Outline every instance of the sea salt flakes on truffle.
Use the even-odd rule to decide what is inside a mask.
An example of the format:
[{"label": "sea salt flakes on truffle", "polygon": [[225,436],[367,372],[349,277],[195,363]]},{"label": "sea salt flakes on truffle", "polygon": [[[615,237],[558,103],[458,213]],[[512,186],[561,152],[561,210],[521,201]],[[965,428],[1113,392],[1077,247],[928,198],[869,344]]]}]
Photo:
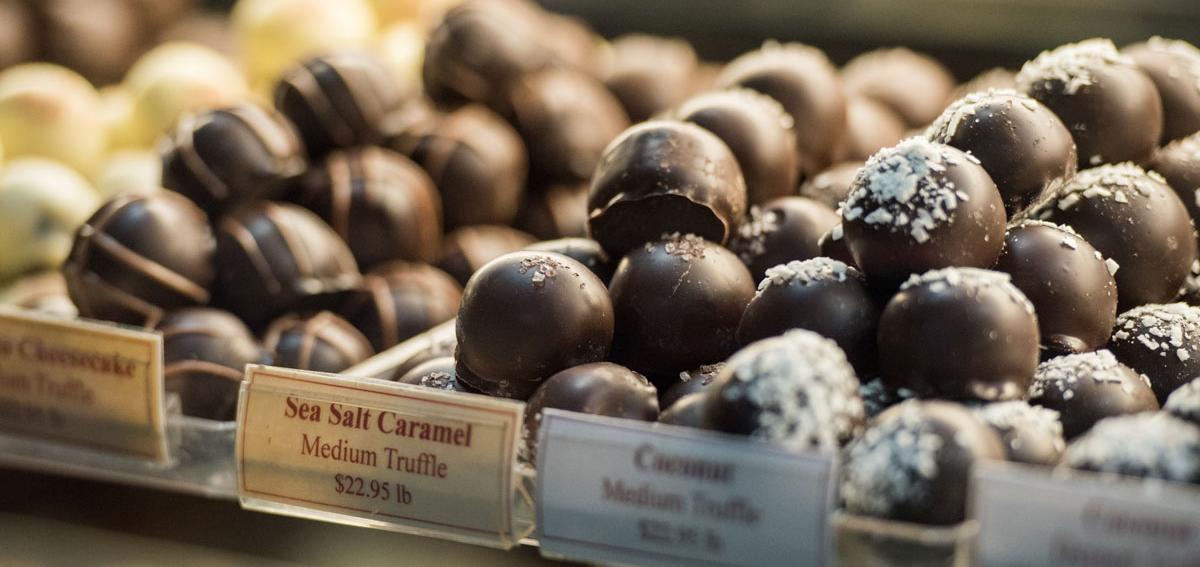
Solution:
[{"label": "sea salt flakes on truffle", "polygon": [[1063,463],[1070,468],[1100,472],[1184,482],[1200,482],[1200,428],[1169,414],[1160,412],[1149,412],[1105,419],[1096,424],[1088,433],[1071,444],[1064,455]]},{"label": "sea salt flakes on truffle", "polygon": [[1019,89],[1028,93],[1039,82],[1057,81],[1064,85],[1064,92],[1069,95],[1077,94],[1082,88],[1093,85],[1095,79],[1094,70],[1095,66],[1114,65],[1133,65],[1133,61],[1119,52],[1111,40],[1102,38],[1094,38],[1072,44],[1064,45],[1052,50],[1044,51],[1033,60],[1026,63],[1018,73],[1015,80]]},{"label": "sea salt flakes on truffle", "polygon": [[1034,464],[1052,465],[1057,463],[1065,447],[1062,424],[1059,417],[1059,412],[1043,407],[1031,405],[1023,401],[1010,401],[989,404],[975,409],[973,413],[999,433],[1006,446],[1006,452],[1011,460]]},{"label": "sea salt flakes on truffle", "polygon": [[957,165],[957,161],[941,147],[922,137],[912,137],[894,147],[882,150],[873,156],[859,172],[854,182],[854,187],[842,208],[842,217],[848,222],[862,217],[868,225],[891,225],[893,232],[906,232],[920,244],[930,239],[929,232],[944,224],[952,222],[951,214],[958,206],[963,196],[956,192],[954,184],[941,176],[948,166]]},{"label": "sea salt flakes on truffle", "polygon": [[758,295],[772,286],[780,286],[797,284],[802,285],[808,285],[820,281],[830,281],[845,282],[848,276],[865,282],[865,277],[856,269],[840,261],[824,257],[820,257],[801,261],[793,261],[770,268],[766,271],[766,276],[760,283],[758,287]]},{"label": "sea salt flakes on truffle", "polygon": [[918,286],[927,285],[936,291],[954,287],[960,287],[977,292],[982,289],[995,287],[1003,290],[1013,302],[1017,304],[1029,314],[1034,314],[1034,306],[1023,293],[1011,283],[1011,277],[1005,273],[975,268],[944,268],[910,276],[901,286],[902,291]]},{"label": "sea salt flakes on truffle", "polygon": [[1163,407],[1164,410],[1171,414],[1200,426],[1200,378],[1197,378],[1178,388],[1168,396],[1167,400]]}]

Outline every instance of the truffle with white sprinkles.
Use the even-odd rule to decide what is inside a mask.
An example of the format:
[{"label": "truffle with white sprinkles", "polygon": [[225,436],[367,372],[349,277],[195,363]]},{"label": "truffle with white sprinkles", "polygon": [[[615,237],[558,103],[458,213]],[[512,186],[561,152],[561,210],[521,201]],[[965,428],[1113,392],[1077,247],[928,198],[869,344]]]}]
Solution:
[{"label": "truffle with white sprinkles", "polygon": [[1033,406],[1023,401],[1010,401],[990,404],[974,409],[974,414],[994,429],[1000,434],[1009,460],[1025,463],[1050,466],[1058,463],[1065,448],[1062,424],[1057,411],[1037,406]]},{"label": "truffle with white sprinkles", "polygon": [[773,200],[760,207],[751,207],[749,215],[730,242],[730,248],[743,260],[756,280],[761,279],[769,267],[795,260],[804,260],[820,256],[819,238],[838,224],[839,218],[835,211],[821,203],[804,197],[789,196]]},{"label": "truffle with white sprinkles", "polygon": [[1189,421],[1200,426],[1200,378],[1196,378],[1172,392],[1163,406],[1164,410],[1175,416]]},{"label": "truffle with white sprinkles", "polygon": [[1180,303],[1162,305],[1152,304],[1133,309],[1119,315],[1109,347],[1120,361],[1147,376],[1160,403],[1165,401],[1170,393],[1200,374],[1200,309]]},{"label": "truffle with white sprinkles", "polygon": [[1146,378],[1118,361],[1108,349],[1094,352],[1057,357],[1039,365],[1029,392],[1029,403],[1059,411],[1064,436],[1068,439],[1081,435],[1101,419],[1118,415],[1158,410],[1159,405]]},{"label": "truffle with white sprinkles", "polygon": [[1200,483],[1200,427],[1162,412],[1154,412],[1106,419],[1100,422],[1086,435],[1071,443],[1065,452],[1063,463],[1070,468],[1146,478],[1154,478],[1182,482]]}]

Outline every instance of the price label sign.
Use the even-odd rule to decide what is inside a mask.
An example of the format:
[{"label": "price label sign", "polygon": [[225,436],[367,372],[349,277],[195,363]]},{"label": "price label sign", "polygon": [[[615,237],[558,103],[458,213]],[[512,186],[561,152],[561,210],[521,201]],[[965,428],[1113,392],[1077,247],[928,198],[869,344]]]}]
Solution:
[{"label": "price label sign", "polygon": [[523,403],[366,379],[249,365],[240,400],[236,451],[241,501],[246,508],[510,548],[516,541],[512,519],[513,476]]},{"label": "price label sign", "polygon": [[831,562],[829,519],[834,497],[835,465],[830,457],[789,452],[751,440],[691,429],[546,410],[541,421],[538,451],[538,538],[544,555],[592,562],[649,565],[823,565]]},{"label": "price label sign", "polygon": [[0,309],[0,430],[161,462],[168,459],[163,408],[162,336],[155,333],[131,330],[113,325],[55,318],[29,312]]},{"label": "price label sign", "polygon": [[1074,472],[1069,475],[1011,463],[988,463],[976,466],[972,505],[979,524],[978,556],[982,566],[991,567],[1195,567],[1200,564],[1200,488],[1158,481],[1120,480],[1087,473]]}]

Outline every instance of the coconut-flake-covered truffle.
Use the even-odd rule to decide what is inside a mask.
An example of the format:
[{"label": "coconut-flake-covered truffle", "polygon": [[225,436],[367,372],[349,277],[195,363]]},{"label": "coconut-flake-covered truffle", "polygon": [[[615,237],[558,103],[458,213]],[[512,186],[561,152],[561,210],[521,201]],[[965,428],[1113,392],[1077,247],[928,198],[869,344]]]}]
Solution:
[{"label": "coconut-flake-covered truffle", "polygon": [[1009,459],[1018,462],[1051,466],[1058,462],[1065,447],[1062,424],[1057,411],[1037,406],[1033,406],[1023,401],[1010,401],[990,404],[975,409],[973,414],[988,424],[1000,434]]},{"label": "coconut-flake-covered truffle", "polygon": [[900,280],[913,273],[950,266],[988,267],[994,262],[1001,249],[1005,218],[1002,201],[994,183],[975,158],[955,148],[931,142],[923,137],[913,137],[876,154],[859,171],[841,208],[847,242],[858,266],[869,275],[890,280]]},{"label": "coconut-flake-covered truffle", "polygon": [[879,377],[867,382],[863,382],[860,388],[860,396],[863,400],[864,405],[868,418],[873,418],[888,408],[896,404],[913,398],[914,393],[906,388],[894,389],[888,386]]},{"label": "coconut-flake-covered truffle", "polygon": [[1108,349],[1094,352],[1056,357],[1039,365],[1029,392],[1029,403],[1059,411],[1065,437],[1070,439],[1084,433],[1098,421],[1110,416],[1157,410],[1158,405],[1146,377],[1121,364]]},{"label": "coconut-flake-covered truffle", "polygon": [[1148,478],[1155,478],[1183,482],[1200,482],[1200,428],[1166,413],[1154,412],[1106,419],[1096,424],[1088,434],[1073,442],[1066,450],[1063,463],[1070,468]]},{"label": "coconut-flake-covered truffle", "polygon": [[1200,309],[1181,303],[1145,305],[1125,312],[1118,316],[1109,347],[1121,362],[1148,376],[1158,400],[1163,403],[1170,393],[1200,374]]},{"label": "coconut-flake-covered truffle", "polygon": [[1160,143],[1165,144],[1200,130],[1200,50],[1188,42],[1155,36],[1146,41],[1126,46],[1121,52],[1132,60],[1136,66],[1153,81],[1161,98],[1163,108],[1164,126]]},{"label": "coconut-flake-covered truffle", "polygon": [[1189,421],[1200,426],[1200,378],[1196,378],[1172,392],[1163,406],[1164,410],[1175,416]]},{"label": "coconut-flake-covered truffle", "polygon": [[740,227],[730,243],[730,247],[748,267],[756,280],[761,279],[768,268],[788,261],[809,259],[820,255],[819,238],[838,223],[839,219],[835,211],[821,203],[804,197],[789,196],[773,200],[760,207],[751,207],[749,216]]},{"label": "coconut-flake-covered truffle", "polygon": [[850,445],[847,451],[840,491],[846,510],[852,513],[934,525],[949,525],[964,521],[970,471],[977,462],[985,459],[1002,460],[1005,453],[999,436],[963,406],[949,402],[910,400],[888,409],[878,417],[859,440]]},{"label": "coconut-flake-covered truffle", "polygon": [[830,454],[859,433],[865,420],[863,405],[858,393],[859,382],[841,350],[834,342],[809,331],[797,330],[754,343],[730,357],[718,380],[721,385],[711,396],[706,413],[713,429],[756,437],[794,449],[816,448]]}]

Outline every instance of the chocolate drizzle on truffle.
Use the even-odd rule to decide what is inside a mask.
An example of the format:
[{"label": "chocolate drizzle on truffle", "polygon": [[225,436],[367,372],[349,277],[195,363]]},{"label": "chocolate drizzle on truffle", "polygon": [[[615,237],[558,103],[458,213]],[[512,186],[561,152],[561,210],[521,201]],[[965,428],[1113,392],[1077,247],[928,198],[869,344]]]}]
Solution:
[{"label": "chocolate drizzle on truffle", "polygon": [[345,320],[329,312],[322,312],[308,317],[287,316],[274,322],[268,330],[264,343],[274,358],[274,364],[282,367],[332,373],[340,372],[370,357],[374,352],[366,338]]}]

